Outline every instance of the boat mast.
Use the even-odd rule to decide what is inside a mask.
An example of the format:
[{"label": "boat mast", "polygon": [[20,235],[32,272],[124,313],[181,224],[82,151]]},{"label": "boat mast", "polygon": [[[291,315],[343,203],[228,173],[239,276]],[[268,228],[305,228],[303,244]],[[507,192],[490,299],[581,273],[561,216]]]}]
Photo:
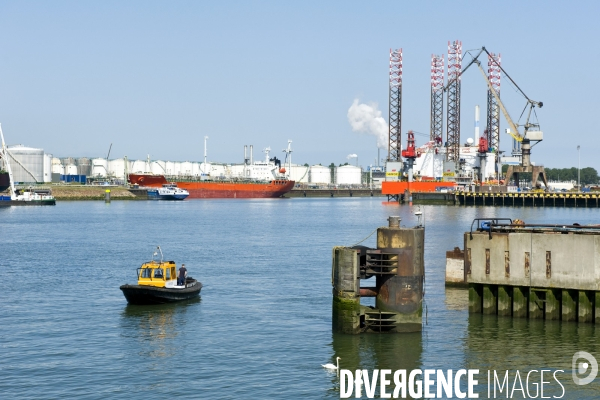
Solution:
[{"label": "boat mast", "polygon": [[204,139],[204,171],[201,171],[206,174],[207,152],[207,141],[209,137],[207,136],[205,136]]},{"label": "boat mast", "polygon": [[2,147],[2,158],[3,160],[9,175],[10,186],[11,192],[11,200],[15,200],[16,198],[16,192],[15,190],[13,177],[11,167],[8,158],[8,151],[5,143],[3,134],[2,129],[0,123],[0,135]]}]

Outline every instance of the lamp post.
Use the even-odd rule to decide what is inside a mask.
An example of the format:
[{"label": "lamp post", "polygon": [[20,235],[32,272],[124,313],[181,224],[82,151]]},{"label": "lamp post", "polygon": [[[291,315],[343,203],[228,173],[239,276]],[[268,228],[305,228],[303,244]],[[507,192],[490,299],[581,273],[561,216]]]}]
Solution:
[{"label": "lamp post", "polygon": [[578,191],[581,192],[580,179],[580,145],[577,146],[578,156]]}]

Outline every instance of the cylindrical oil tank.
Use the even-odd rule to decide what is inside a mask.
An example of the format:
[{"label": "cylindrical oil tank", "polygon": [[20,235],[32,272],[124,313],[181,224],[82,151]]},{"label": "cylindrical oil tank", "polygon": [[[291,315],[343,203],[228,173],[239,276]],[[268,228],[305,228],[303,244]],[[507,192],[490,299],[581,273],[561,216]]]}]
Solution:
[{"label": "cylindrical oil tank", "polygon": [[377,276],[377,283],[378,291],[376,299],[376,308],[383,312],[397,313],[396,321],[400,330],[413,331],[420,331],[422,327],[422,309],[424,274],[424,228],[420,226],[412,228],[392,227],[392,219],[390,219],[390,227],[382,227],[377,229],[377,244],[378,254],[373,256],[377,259],[375,263],[381,264],[381,269],[384,273]]},{"label": "cylindrical oil tank", "polygon": [[[307,183],[309,182],[309,173],[310,167],[302,165],[292,165],[290,170],[291,171],[287,171],[290,180],[292,180],[296,182]],[[282,165],[282,167],[286,169],[290,168],[288,165]]]},{"label": "cylindrical oil tank", "polygon": [[69,164],[65,166],[65,175],[78,175],[78,170],[76,165],[72,164]]},{"label": "cylindrical oil tank", "polygon": [[[12,156],[9,158],[14,180],[16,182],[31,183],[44,182],[44,153],[43,149],[32,148],[21,145],[8,147],[8,150]],[[19,163],[15,162],[12,158],[17,159]]]},{"label": "cylindrical oil tank", "polygon": [[309,170],[309,182],[317,184],[331,184],[331,168],[320,165],[312,165]]},{"label": "cylindrical oil tank", "polygon": [[209,177],[226,177],[228,170],[225,165],[219,164],[213,164],[207,163],[205,166],[203,162],[202,167],[203,172],[211,176]]},{"label": "cylindrical oil tank", "polygon": [[56,174],[65,175],[65,168],[60,164],[55,164],[53,165],[52,166],[52,173]]},{"label": "cylindrical oil tank", "polygon": [[81,175],[90,176],[91,172],[91,161],[88,157],[82,157],[77,159],[77,164],[78,174]]},{"label": "cylindrical oil tank", "polygon": [[165,162],[160,160],[156,160],[158,161],[153,161],[151,164],[151,173],[157,175],[165,175],[166,173],[166,169]]},{"label": "cylindrical oil tank", "polygon": [[76,164],[76,159],[72,157],[65,157],[61,159],[63,167],[69,164]]},{"label": "cylindrical oil tank", "polygon": [[56,157],[53,157],[52,160],[52,165],[62,165],[62,163],[60,159]]},{"label": "cylindrical oil tank", "polygon": [[175,163],[171,161],[166,161],[165,165],[166,175],[172,176],[175,175]]},{"label": "cylindrical oil tank", "polygon": [[[108,163],[108,171],[109,175],[114,177],[118,179],[125,179],[125,160],[124,158],[120,158],[118,159],[110,160]],[[131,172],[135,172],[133,171],[128,171]]]},{"label": "cylindrical oil tank", "polygon": [[362,183],[361,174],[361,168],[359,167],[349,165],[345,165],[337,168],[335,174],[336,178],[335,183],[338,185],[347,185],[360,184]]},{"label": "cylindrical oil tank", "polygon": [[192,163],[192,176],[200,176],[202,173],[202,163]]},{"label": "cylindrical oil tank", "polygon": [[53,158],[51,154],[44,154],[44,163],[43,167],[44,173],[44,183],[48,183],[52,182],[52,162]]},{"label": "cylindrical oil tank", "polygon": [[180,176],[181,174],[181,162],[179,162],[175,161],[174,163],[173,161],[173,175],[176,176]]},{"label": "cylindrical oil tank", "polygon": [[193,171],[193,166],[191,162],[187,161],[180,163],[180,175],[185,176],[191,176]]},{"label": "cylindrical oil tank", "polygon": [[108,162],[106,159],[102,158],[96,158],[92,160],[92,176],[98,178],[104,178],[108,176]]},{"label": "cylindrical oil tank", "polygon": [[139,174],[143,174],[150,171],[147,171],[147,161],[145,160],[135,160],[132,164],[131,168],[130,173]]}]

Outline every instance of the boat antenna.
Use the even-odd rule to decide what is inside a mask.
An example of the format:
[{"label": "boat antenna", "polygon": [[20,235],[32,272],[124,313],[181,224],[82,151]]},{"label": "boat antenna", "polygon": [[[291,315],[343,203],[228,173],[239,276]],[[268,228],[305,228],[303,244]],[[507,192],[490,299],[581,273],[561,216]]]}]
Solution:
[{"label": "boat antenna", "polygon": [[154,257],[158,255],[159,252],[161,257],[160,259],[160,262],[162,265],[163,261],[163,254],[161,249],[160,246],[157,246],[156,250],[153,254],[152,260],[154,261]]}]

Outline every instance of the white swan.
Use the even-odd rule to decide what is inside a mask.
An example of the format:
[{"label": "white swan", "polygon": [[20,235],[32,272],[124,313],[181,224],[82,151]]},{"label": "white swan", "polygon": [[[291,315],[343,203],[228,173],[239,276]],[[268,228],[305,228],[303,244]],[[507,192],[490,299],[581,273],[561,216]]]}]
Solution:
[{"label": "white swan", "polygon": [[339,360],[342,358],[340,357],[336,357],[336,365],[329,363],[321,366],[324,368],[330,370],[338,370],[339,368]]}]

